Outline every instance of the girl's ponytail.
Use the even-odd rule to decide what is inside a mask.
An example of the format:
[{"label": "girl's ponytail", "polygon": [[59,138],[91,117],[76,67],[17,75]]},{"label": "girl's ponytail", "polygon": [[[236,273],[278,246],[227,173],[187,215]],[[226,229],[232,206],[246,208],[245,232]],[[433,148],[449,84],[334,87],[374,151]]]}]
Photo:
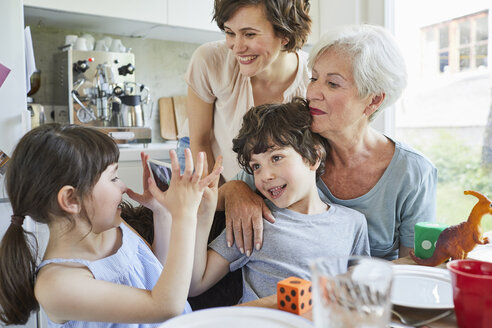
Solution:
[{"label": "girl's ponytail", "polygon": [[24,216],[12,215],[12,221],[3,238],[0,244],[0,319],[5,325],[16,324],[26,324],[32,312],[38,310],[39,306],[34,296],[34,285],[37,255],[36,252],[37,248],[35,236],[31,233],[24,230],[22,226]]}]

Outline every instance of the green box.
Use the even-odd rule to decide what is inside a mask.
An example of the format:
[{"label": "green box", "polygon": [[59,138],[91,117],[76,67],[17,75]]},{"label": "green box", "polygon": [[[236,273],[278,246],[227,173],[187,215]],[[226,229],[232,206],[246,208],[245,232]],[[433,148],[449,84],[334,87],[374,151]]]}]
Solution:
[{"label": "green box", "polygon": [[431,257],[434,252],[436,243],[439,236],[444,229],[448,227],[448,225],[442,223],[430,222],[420,222],[415,224],[414,231],[414,250],[417,257],[425,259]]}]

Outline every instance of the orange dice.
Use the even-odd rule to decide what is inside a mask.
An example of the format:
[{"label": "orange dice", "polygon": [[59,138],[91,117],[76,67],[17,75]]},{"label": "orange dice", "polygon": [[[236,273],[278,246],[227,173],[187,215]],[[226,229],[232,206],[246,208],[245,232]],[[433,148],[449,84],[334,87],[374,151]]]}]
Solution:
[{"label": "orange dice", "polygon": [[277,283],[277,305],[278,309],[300,315],[305,312],[311,310],[312,306],[312,289],[311,282],[297,277],[289,277],[283,280],[282,280]]}]

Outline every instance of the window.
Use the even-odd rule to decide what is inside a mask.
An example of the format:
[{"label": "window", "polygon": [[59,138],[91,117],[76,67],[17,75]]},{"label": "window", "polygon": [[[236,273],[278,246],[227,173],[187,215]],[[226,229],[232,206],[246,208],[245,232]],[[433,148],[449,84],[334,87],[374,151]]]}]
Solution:
[{"label": "window", "polygon": [[[489,66],[490,50],[489,37],[492,24],[489,12],[492,8],[490,1],[432,0],[393,0],[395,36],[403,51],[407,65],[409,77],[407,88],[396,106],[395,117],[395,137],[425,154],[438,167],[439,175],[437,198],[437,220],[451,225],[465,221],[477,199],[463,194],[464,190],[472,189],[492,197],[492,70]],[[484,219],[482,225],[484,231],[492,230],[492,220]]]},{"label": "window", "polygon": [[422,35],[423,45],[426,48],[432,48],[436,44],[440,45],[436,54],[439,59],[439,72],[443,73],[450,69],[452,72],[469,70],[482,66],[487,67],[488,29],[488,10],[483,11],[464,16],[465,17],[454,18],[441,22],[422,27],[420,29]]}]

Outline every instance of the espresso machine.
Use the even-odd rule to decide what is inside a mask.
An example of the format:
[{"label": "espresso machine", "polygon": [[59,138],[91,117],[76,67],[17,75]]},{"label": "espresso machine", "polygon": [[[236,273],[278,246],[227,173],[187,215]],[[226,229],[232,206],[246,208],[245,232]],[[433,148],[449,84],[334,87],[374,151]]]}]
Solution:
[{"label": "espresso machine", "polygon": [[68,115],[56,115],[58,122],[84,125],[100,129],[109,135],[119,144],[151,143],[151,128],[145,125],[145,111],[151,109],[150,93],[147,87],[135,81],[135,59],[133,53],[76,50],[69,48],[65,50],[55,54],[55,66],[58,70],[56,77],[59,83],[55,89],[54,106],[68,106]]}]

